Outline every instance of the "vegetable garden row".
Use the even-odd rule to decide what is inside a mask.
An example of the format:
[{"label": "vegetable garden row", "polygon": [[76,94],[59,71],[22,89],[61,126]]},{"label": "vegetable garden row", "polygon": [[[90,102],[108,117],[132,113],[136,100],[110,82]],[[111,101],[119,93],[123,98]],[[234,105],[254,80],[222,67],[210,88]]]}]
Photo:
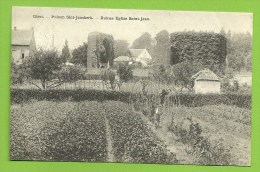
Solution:
[{"label": "vegetable garden row", "polygon": [[132,110],[125,104],[121,102],[106,102],[104,106],[106,110],[107,119],[109,120],[112,135],[114,151],[117,162],[143,163],[155,163],[172,164],[177,163],[177,161],[174,154],[166,149],[166,147],[163,142],[156,137],[149,129],[138,114],[132,112]]},{"label": "vegetable garden row", "polygon": [[[11,135],[11,159],[16,160],[33,160],[56,161],[72,161],[95,162],[108,162],[108,140],[112,140],[112,153],[115,158],[115,162],[144,163],[169,163],[173,164],[177,162],[174,154],[168,151],[162,141],[157,138],[141,120],[139,116],[131,111],[125,103],[114,101],[98,102],[92,101],[76,102],[59,102],[42,101],[38,102],[32,102],[21,105],[12,106],[11,121],[12,128]],[[109,126],[112,139],[108,139],[106,124],[107,119]],[[30,142],[30,146],[26,145]]]}]

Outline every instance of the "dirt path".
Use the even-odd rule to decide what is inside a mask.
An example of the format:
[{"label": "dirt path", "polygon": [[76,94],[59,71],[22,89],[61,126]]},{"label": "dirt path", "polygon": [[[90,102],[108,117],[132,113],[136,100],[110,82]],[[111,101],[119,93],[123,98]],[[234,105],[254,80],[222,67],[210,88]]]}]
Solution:
[{"label": "dirt path", "polygon": [[115,162],[115,158],[113,153],[113,149],[112,144],[113,146],[111,132],[109,124],[107,119],[105,116],[106,135],[107,143],[107,161],[110,162]]},{"label": "dirt path", "polygon": [[194,158],[185,151],[186,146],[185,145],[181,143],[176,141],[177,140],[174,136],[174,135],[169,132],[165,131],[164,131],[160,128],[156,129],[155,125],[145,116],[141,113],[139,112],[135,112],[139,114],[142,119],[156,136],[164,142],[167,147],[166,148],[171,152],[175,154],[176,154],[176,158],[179,160],[179,164],[194,164],[195,160]]}]

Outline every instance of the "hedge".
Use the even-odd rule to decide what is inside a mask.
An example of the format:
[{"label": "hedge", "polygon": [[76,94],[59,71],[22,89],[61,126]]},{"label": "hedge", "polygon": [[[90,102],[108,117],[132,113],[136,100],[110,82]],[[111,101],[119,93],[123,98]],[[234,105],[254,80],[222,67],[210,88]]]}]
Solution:
[{"label": "hedge", "polygon": [[[21,103],[29,101],[33,99],[35,100],[62,101],[70,100],[73,101],[82,101],[86,100],[93,101],[103,101],[107,100],[120,101],[127,103],[131,100],[132,101],[140,101],[141,94],[139,93],[124,92],[103,90],[87,90],[83,89],[71,90],[50,90],[28,89],[11,89],[11,104],[17,103]],[[181,94],[171,95],[170,100],[175,104],[190,107],[195,107],[207,105],[215,105],[219,104],[234,105],[243,108],[251,108],[251,94],[190,94],[184,93],[186,94]],[[148,97],[153,97],[158,95],[149,94]]]},{"label": "hedge", "polygon": [[209,68],[216,73],[224,72],[225,66],[225,61],[227,52],[226,47],[227,42],[226,38],[222,35],[218,33],[200,32],[196,32],[190,31],[188,32],[175,32],[170,34],[171,50],[171,64],[176,64],[187,60],[190,61],[194,61],[198,62],[202,64],[206,67]]}]

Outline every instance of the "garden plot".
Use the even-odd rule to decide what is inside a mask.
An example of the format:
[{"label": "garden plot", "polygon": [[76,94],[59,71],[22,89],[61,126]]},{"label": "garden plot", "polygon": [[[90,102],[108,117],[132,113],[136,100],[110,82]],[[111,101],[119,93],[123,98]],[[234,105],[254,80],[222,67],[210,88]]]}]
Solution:
[{"label": "garden plot", "polygon": [[113,142],[113,149],[116,162],[141,163],[154,163],[171,164],[175,164],[178,162],[174,154],[166,149],[166,145],[152,132],[142,120],[140,116],[132,111],[127,104],[120,102],[110,101],[105,103],[104,108],[106,111],[106,115],[110,125],[112,138]]},{"label": "garden plot", "polygon": [[96,102],[84,102],[80,103],[72,102],[63,102],[61,103],[42,101],[40,102],[34,102],[25,104],[22,106],[12,105],[11,110],[11,146],[10,150],[11,154],[11,159],[16,160],[37,160],[60,161],[88,161],[92,162],[95,161],[103,162],[107,160],[106,141],[106,136],[104,119],[104,115],[101,114],[101,106]]},{"label": "garden plot", "polygon": [[[233,165],[241,165],[246,166],[250,165],[250,136],[251,114],[251,110],[237,107],[236,106],[218,105],[209,105],[211,106],[193,107],[173,107],[170,113],[163,113],[161,120],[161,126],[163,127],[158,130],[163,133],[169,133],[169,126],[173,123],[179,126],[181,125],[189,131],[189,121],[187,121],[187,118],[191,118],[192,120],[200,125],[202,130],[202,136],[209,139],[212,146],[213,145],[222,144],[223,149],[228,149],[231,156],[228,164]],[[174,135],[168,134],[168,140],[173,142],[173,144],[176,144],[175,140],[179,140]]]},{"label": "garden plot", "polygon": [[33,160],[56,161],[72,161],[95,162],[118,162],[141,163],[158,163],[173,164],[177,163],[174,153],[167,150],[165,145],[141,120],[139,115],[135,113],[124,103],[116,101],[111,101],[99,102],[93,101],[71,102],[64,102],[60,103],[48,101],[41,101],[37,102],[31,102],[20,105],[12,105],[11,109],[12,113],[11,118],[11,123],[12,127],[11,134],[11,159],[16,160]]},{"label": "garden plot", "polygon": [[[63,102],[43,101],[32,101],[25,103],[11,105],[11,132],[10,156],[12,160],[32,160],[55,161],[110,162],[143,163],[184,164],[230,165],[250,165],[250,135],[251,111],[247,109],[224,105],[213,105],[198,107],[193,107],[175,106],[167,109],[162,114],[160,122],[161,127],[155,128],[153,119],[148,116],[151,111],[134,111],[132,107],[125,103],[118,101],[85,101],[75,102],[67,101]],[[208,144],[210,144],[208,152],[214,158],[209,161],[204,157],[204,153],[200,151]],[[183,135],[183,132],[189,131],[191,127],[198,127],[196,123],[202,128],[197,128],[198,135]],[[204,145],[192,144],[196,139],[200,139],[199,143]],[[187,118],[192,118],[193,124],[187,123]],[[224,154],[222,153],[213,154],[215,150],[220,151],[224,150]],[[181,129],[186,127],[186,131]]]},{"label": "garden plot", "polygon": [[32,102],[24,104],[18,104],[11,105],[10,122],[10,159],[15,160],[46,160],[47,143],[49,136],[59,131],[60,130],[59,126],[62,120],[68,117],[76,104],[72,102],[67,102],[59,103],[47,101],[40,101],[38,102]]}]

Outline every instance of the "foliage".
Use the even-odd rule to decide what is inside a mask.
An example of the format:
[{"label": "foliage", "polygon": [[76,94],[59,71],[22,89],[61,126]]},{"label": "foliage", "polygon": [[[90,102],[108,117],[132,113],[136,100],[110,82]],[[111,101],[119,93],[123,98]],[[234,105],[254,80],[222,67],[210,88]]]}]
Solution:
[{"label": "foliage", "polygon": [[27,67],[25,63],[19,64],[21,65],[15,64],[12,60],[11,65],[11,82],[12,86],[14,84],[21,84],[26,80],[28,80],[30,76],[29,77],[29,72]]},{"label": "foliage", "polygon": [[191,151],[198,158],[198,162],[199,164],[208,165],[229,165],[230,163],[230,156],[231,158],[230,148],[225,148],[221,141],[219,142],[214,144],[210,143],[209,139],[206,137],[202,135],[202,128],[199,123],[193,121],[192,118],[188,118],[183,120],[179,123],[174,122],[174,117],[171,124],[168,128],[169,131],[174,133],[179,139],[182,143],[188,145],[189,149],[186,151],[190,152]]},{"label": "foliage", "polygon": [[114,49],[115,57],[124,56],[126,56],[128,52],[128,48],[129,44],[126,40],[116,40],[115,42]]},{"label": "foliage", "polygon": [[[26,102],[32,99],[39,100],[53,100],[62,101],[66,100],[70,98],[75,101],[82,101],[86,100],[99,101],[112,100],[116,101],[120,101],[128,103],[129,101],[134,102],[139,101],[140,95],[135,93],[127,92],[108,91],[102,90],[86,90],[82,89],[74,90],[41,90],[33,89],[29,90],[25,89],[11,89],[11,103],[21,103]],[[243,108],[251,109],[251,94],[237,94],[231,93],[229,94],[178,94],[170,96],[170,100],[173,104],[186,106],[189,107],[198,107],[206,105],[220,105],[218,104],[234,105]],[[151,99],[159,95],[147,94],[148,99]]]},{"label": "foliage", "polygon": [[147,32],[146,32],[143,34],[138,38],[134,41],[131,47],[131,48],[136,49],[147,49],[149,53],[152,45],[152,39],[151,35]]},{"label": "foliage", "polygon": [[174,81],[176,85],[181,87],[181,91],[184,88],[189,88],[189,89],[193,87],[193,83],[191,77],[198,72],[203,69],[203,65],[197,62],[193,62],[186,61],[173,65]]},{"label": "foliage", "polygon": [[101,61],[102,63],[107,62],[109,62],[110,65],[113,66],[114,52],[114,41],[113,36],[108,36],[110,37],[105,37],[103,41],[103,45],[105,49],[105,54],[102,55],[104,55],[103,58],[101,56]]},{"label": "foliage", "polygon": [[[21,105],[17,105],[11,106],[10,121],[10,158],[13,160],[50,160],[50,157],[46,156],[47,149],[50,145],[48,145],[48,139],[50,135],[52,135],[60,130],[59,126],[61,121],[72,111],[76,103],[70,102],[64,102],[60,103],[56,102],[40,101],[35,101],[31,100],[31,101],[25,104]],[[55,142],[53,142],[51,146],[54,146]]]},{"label": "foliage", "polygon": [[151,74],[153,79],[154,80],[158,82],[166,84],[170,84],[174,81],[174,77],[173,73],[172,68],[171,66],[159,65],[154,65],[152,68]]},{"label": "foliage", "polygon": [[65,43],[64,47],[63,47],[61,56],[59,57],[61,58],[63,63],[65,63],[69,61],[70,61],[71,55],[70,56],[70,51],[68,46],[68,42],[66,39]]},{"label": "foliage", "polygon": [[[56,74],[60,69],[60,64],[61,62],[59,57],[58,59],[58,54],[56,50],[43,50],[41,49],[35,52],[33,57],[29,58],[27,62],[25,62],[28,68],[30,77],[33,79],[40,80],[42,88],[45,89],[49,87],[48,83],[55,78],[56,78]],[[39,89],[41,87],[37,85],[36,85]]]},{"label": "foliage", "polygon": [[[101,64],[99,63],[109,63],[110,66],[113,66],[114,52],[114,39],[112,35],[101,33],[94,33],[91,35],[89,35],[89,40],[88,45],[91,50],[93,49],[97,58],[97,67],[102,67],[100,66]],[[91,47],[92,46],[94,47]]]},{"label": "foliage", "polygon": [[154,59],[155,57],[155,63],[169,64],[168,58],[169,60],[170,58],[171,53],[170,50],[170,36],[167,30],[163,30],[156,34],[155,39],[156,43],[153,47],[152,52],[151,54]]},{"label": "foliage", "polygon": [[67,161],[100,162],[105,162],[107,157],[106,141],[106,136],[105,121],[104,117],[103,110],[97,102],[82,102],[70,112],[70,114],[60,122],[59,128],[56,132],[49,136],[48,141],[46,155],[52,161]]},{"label": "foliage", "polygon": [[10,150],[11,154],[11,159],[18,160],[33,160],[56,161],[73,161],[94,162],[92,161],[104,162],[107,158],[105,125],[104,120],[104,116],[100,107],[97,102],[84,102],[80,103],[66,102],[59,103],[55,102],[48,102],[45,101],[41,102],[31,102],[18,109],[12,109],[11,118],[11,146]]},{"label": "foliage", "polygon": [[83,78],[83,71],[81,71],[81,69],[77,66],[63,66],[59,72],[58,77],[60,81],[67,82],[74,82],[79,80]]},{"label": "foliage", "polygon": [[199,32],[175,32],[170,35],[171,49],[171,64],[175,64],[186,61],[193,62],[195,61],[202,64],[206,68],[208,68],[214,72],[218,74],[223,73],[225,68],[226,56],[227,52],[226,47],[227,42],[226,37],[222,35],[217,33]]},{"label": "foliage", "polygon": [[223,78],[221,84],[221,91],[228,94],[251,94],[252,90],[251,91],[251,86],[249,86],[246,84],[238,84],[240,83],[236,80],[231,80],[226,77],[227,78]]},{"label": "foliage", "polygon": [[231,34],[231,32],[229,30],[226,34],[223,30],[222,34],[227,38],[227,57],[228,67],[238,72],[245,70],[247,71],[251,71],[252,69],[252,35],[249,33],[237,33]]},{"label": "foliage", "polygon": [[70,60],[71,63],[78,65],[82,65],[86,67],[87,67],[87,56],[88,44],[84,42],[83,45],[81,45],[77,48],[73,50],[72,54],[72,58]]},{"label": "foliage", "polygon": [[110,125],[113,142],[114,153],[117,162],[140,163],[162,163],[164,164],[177,163],[177,159],[176,159],[174,154],[168,151],[162,141],[159,140],[149,129],[146,125],[142,120],[138,114],[133,113],[127,104],[116,102],[106,102],[105,105],[106,112],[106,116],[108,120]]},{"label": "foliage", "polygon": [[119,76],[120,80],[120,81],[125,82],[129,81],[129,80],[133,79],[133,71],[132,67],[128,65],[120,64],[118,67],[117,72]]},{"label": "foliage", "polygon": [[116,82],[115,73],[114,71],[110,69],[107,69],[103,71],[101,78],[106,84],[109,84],[111,89],[114,90],[116,85],[115,86]]}]

